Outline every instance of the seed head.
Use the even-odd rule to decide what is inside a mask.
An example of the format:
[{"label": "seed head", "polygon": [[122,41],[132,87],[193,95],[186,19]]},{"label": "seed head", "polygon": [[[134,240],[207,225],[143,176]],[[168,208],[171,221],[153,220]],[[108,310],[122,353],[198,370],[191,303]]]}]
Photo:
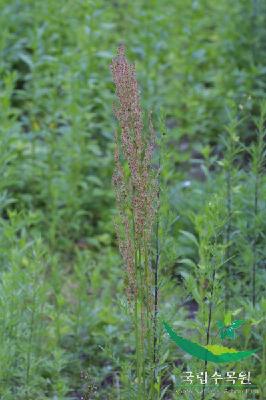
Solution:
[{"label": "seed head", "polygon": [[[128,292],[136,296],[137,292],[135,256],[135,248],[150,247],[152,228],[157,207],[158,192],[156,175],[152,165],[152,158],[155,145],[155,133],[149,116],[149,133],[144,135],[144,130],[139,92],[134,64],[130,64],[125,57],[125,49],[122,44],[118,49],[117,55],[112,61],[110,67],[116,88],[118,103],[114,110],[120,126],[120,132],[115,134],[115,146],[114,155],[115,167],[113,175],[113,181],[119,213],[120,223],[116,228],[120,251],[126,265],[129,285]],[[121,235],[121,226],[124,231]]]}]

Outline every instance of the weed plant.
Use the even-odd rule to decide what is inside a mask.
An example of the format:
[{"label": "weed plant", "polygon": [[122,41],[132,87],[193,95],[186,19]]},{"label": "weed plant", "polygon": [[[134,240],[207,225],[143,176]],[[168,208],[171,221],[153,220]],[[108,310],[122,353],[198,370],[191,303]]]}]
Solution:
[{"label": "weed plant", "polygon": [[[134,398],[137,387],[135,356],[135,336],[132,327],[132,309],[127,304],[123,289],[128,285],[121,272],[122,262],[118,255],[113,218],[116,214],[111,179],[113,168],[114,129],[116,125],[112,113],[113,86],[108,65],[121,38],[125,41],[129,58],[136,61],[143,110],[153,110],[152,119],[157,138],[152,165],[155,173],[160,171],[160,209],[154,220],[154,234],[149,253],[149,294],[145,285],[137,306],[146,312],[147,297],[152,298],[149,312],[150,350],[146,352],[145,374],[139,380],[152,390],[154,399],[174,399],[184,370],[203,371],[204,363],[190,358],[176,348],[163,333],[162,317],[172,323],[176,331],[206,344],[213,271],[215,267],[210,326],[210,342],[216,343],[216,320],[224,317],[223,305],[218,302],[225,297],[225,284],[229,281],[226,270],[230,266],[230,298],[227,307],[232,317],[246,320],[233,346],[239,349],[259,348],[257,354],[241,365],[241,369],[252,371],[252,380],[259,388],[258,398],[265,399],[265,267],[265,201],[264,124],[260,104],[265,95],[265,2],[261,0],[147,1],[80,1],[0,0],[0,117],[0,212],[0,300],[1,306],[0,399],[57,399],[76,400],[87,397],[102,400]],[[232,101],[236,105],[239,124],[233,130],[242,152],[232,158],[229,150],[230,135],[223,126],[232,127],[225,108]],[[214,229],[208,219],[223,221],[223,232],[211,239],[207,229]],[[144,111],[144,132],[149,132],[148,116]],[[208,261],[208,273],[200,268],[204,256]],[[226,183],[226,169],[231,171],[230,191]],[[226,366],[240,372],[238,363]],[[220,205],[209,211],[208,203]],[[231,196],[231,219],[227,206]],[[213,365],[207,363],[206,369],[213,372]],[[225,163],[231,157],[231,169]],[[228,239],[226,229],[231,221]],[[205,400],[211,394],[205,391]],[[96,390],[87,388],[95,384]]]}]

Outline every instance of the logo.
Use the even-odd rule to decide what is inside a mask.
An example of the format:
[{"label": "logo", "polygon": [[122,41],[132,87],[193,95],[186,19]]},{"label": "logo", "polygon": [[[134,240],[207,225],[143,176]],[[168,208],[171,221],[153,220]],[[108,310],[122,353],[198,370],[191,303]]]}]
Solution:
[{"label": "logo", "polygon": [[[226,347],[222,345],[216,344],[209,344],[204,346],[195,342],[193,342],[181,336],[176,334],[176,333],[169,324],[164,321],[163,322],[164,327],[169,336],[174,342],[180,348],[187,353],[201,360],[216,363],[227,363],[239,361],[251,356],[259,349],[239,351],[233,348]],[[232,322],[230,314],[229,313],[225,315],[224,321],[218,321],[217,324],[218,329],[221,340],[228,338],[229,339],[236,339],[236,330],[240,328],[245,322],[244,320],[237,320]]]}]

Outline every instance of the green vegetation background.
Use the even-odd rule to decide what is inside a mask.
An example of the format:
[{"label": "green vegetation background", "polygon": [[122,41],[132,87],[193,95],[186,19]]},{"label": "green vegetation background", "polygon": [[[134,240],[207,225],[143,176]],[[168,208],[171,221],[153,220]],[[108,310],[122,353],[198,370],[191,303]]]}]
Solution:
[{"label": "green vegetation background", "polygon": [[[109,65],[119,43],[125,42],[129,59],[135,61],[144,109],[153,109],[155,127],[160,129],[159,116],[164,115],[168,132],[168,161],[164,174],[168,187],[167,198],[174,217],[179,219],[167,238],[164,275],[166,288],[165,309],[174,314],[176,324],[191,329],[184,303],[188,299],[182,279],[179,259],[197,259],[197,252],[188,236],[179,232],[194,230],[187,212],[200,210],[206,196],[206,170],[212,158],[223,154],[220,136],[225,134],[225,125],[229,123],[228,110],[235,105],[239,118],[246,117],[237,132],[246,145],[254,140],[255,132],[251,117],[259,114],[259,104],[265,95],[266,77],[266,29],[265,20],[266,6],[264,0],[201,0],[109,0],[44,0],[0,0],[0,173],[0,250],[0,396],[2,400],[25,399],[78,399],[88,391],[97,399],[128,399],[120,387],[129,385],[131,377],[126,375],[133,349],[130,337],[131,328],[123,295],[124,283],[123,266],[117,250],[112,220],[115,208],[111,179],[113,167],[113,134],[116,124],[113,115],[114,89],[109,70]],[[182,356],[173,346],[171,356],[167,350],[170,345],[165,337],[165,361],[169,362],[164,385],[169,385],[169,391],[164,398],[170,399],[180,374],[176,360]],[[238,258],[240,277],[246,286],[236,283],[236,293],[249,294],[249,252],[244,266]],[[248,198],[251,186],[235,184],[235,192],[240,193],[238,206],[244,216],[253,201]],[[195,282],[190,281],[190,299],[200,303]],[[211,181],[213,191],[222,186],[221,177]],[[264,308],[259,310],[252,318],[259,321]],[[241,166],[245,168],[247,160],[243,157]],[[258,382],[263,378],[258,367]],[[256,339],[261,345],[263,339],[259,335]],[[265,274],[261,268],[262,284]],[[247,344],[251,336],[247,331]]]}]

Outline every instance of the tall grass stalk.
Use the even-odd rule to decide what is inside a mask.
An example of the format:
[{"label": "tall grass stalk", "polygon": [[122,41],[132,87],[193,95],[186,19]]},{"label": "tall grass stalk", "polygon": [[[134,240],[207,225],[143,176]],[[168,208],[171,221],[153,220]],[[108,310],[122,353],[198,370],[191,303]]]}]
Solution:
[{"label": "tall grass stalk", "polygon": [[[233,227],[232,225],[233,207],[233,197],[234,171],[235,167],[234,164],[237,156],[241,149],[239,143],[239,139],[236,133],[236,129],[239,123],[236,117],[232,117],[229,124],[227,128],[228,136],[224,139],[225,149],[225,153],[223,163],[225,173],[226,191],[226,216],[227,224],[225,232],[225,238],[226,252],[225,257],[227,261],[226,264],[226,278],[231,277],[233,273],[231,265],[231,239]],[[230,284],[225,284],[225,309],[228,309],[230,306],[230,300],[232,296],[231,288]]]},{"label": "tall grass stalk", "polygon": [[154,356],[154,323],[153,306],[154,302],[153,283],[153,272],[150,264],[154,223],[158,207],[158,192],[157,175],[152,165],[152,157],[155,144],[155,133],[150,122],[148,131],[145,135],[142,112],[140,103],[139,92],[134,65],[128,63],[123,45],[118,50],[118,55],[112,61],[111,70],[116,88],[116,93],[118,100],[118,105],[115,109],[115,113],[120,125],[120,133],[116,132],[115,141],[115,168],[113,179],[119,213],[118,220],[115,224],[120,251],[126,267],[126,290],[128,301],[131,306],[135,333],[137,399],[153,399],[155,387],[152,371]]},{"label": "tall grass stalk", "polygon": [[256,274],[258,262],[257,245],[259,233],[260,230],[258,225],[259,213],[260,188],[263,169],[265,162],[265,151],[266,153],[265,139],[266,129],[265,131],[266,111],[266,102],[262,102],[261,109],[260,117],[254,120],[257,128],[257,142],[250,146],[249,150],[251,157],[251,170],[254,180],[254,186],[253,209],[254,231],[254,237],[252,243],[252,252],[253,256],[252,271],[251,286],[252,284],[252,303],[254,308],[256,301]]},{"label": "tall grass stalk", "polygon": [[[158,274],[159,270],[160,254],[159,230],[159,212],[157,213],[156,228],[156,250],[154,268],[154,317],[153,324],[154,322],[153,331],[153,348],[154,378],[154,383],[156,380],[156,367],[158,360],[158,351],[157,347],[158,341],[157,324],[159,308],[158,293],[159,289]],[[158,188],[160,188],[160,161],[159,164],[159,171]],[[160,189],[158,189],[158,204],[160,201]]]},{"label": "tall grass stalk", "polygon": [[[210,299],[209,303],[208,318],[208,322],[206,336],[206,345],[208,345],[210,340],[210,331],[212,319],[213,298],[214,287],[216,271],[215,265],[213,268],[211,283]],[[202,395],[201,399],[204,400],[205,396],[205,386],[203,386]],[[205,360],[204,367],[204,376],[207,370],[207,360]]]}]

